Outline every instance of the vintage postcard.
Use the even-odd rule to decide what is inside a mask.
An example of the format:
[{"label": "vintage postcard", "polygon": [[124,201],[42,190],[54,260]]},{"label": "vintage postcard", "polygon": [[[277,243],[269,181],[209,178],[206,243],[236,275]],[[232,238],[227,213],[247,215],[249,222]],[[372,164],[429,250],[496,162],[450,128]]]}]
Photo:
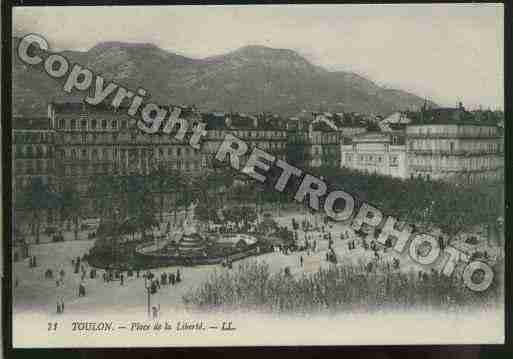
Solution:
[{"label": "vintage postcard", "polygon": [[504,10],[501,4],[361,5],[13,7],[12,14],[12,235],[12,340],[14,348],[430,344],[499,344],[504,342]]}]

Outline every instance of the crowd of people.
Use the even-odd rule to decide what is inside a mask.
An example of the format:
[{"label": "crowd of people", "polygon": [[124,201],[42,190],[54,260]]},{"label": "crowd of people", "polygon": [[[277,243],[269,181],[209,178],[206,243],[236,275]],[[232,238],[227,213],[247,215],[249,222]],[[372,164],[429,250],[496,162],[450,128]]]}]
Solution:
[{"label": "crowd of people", "polygon": [[340,228],[340,234],[336,235],[337,230],[334,228],[334,224],[325,221],[321,224],[315,223],[313,219],[306,219],[299,221],[293,217],[291,221],[293,232],[293,237],[295,245],[293,250],[289,248],[278,245],[274,247],[275,252],[286,254],[296,251],[300,253],[299,258],[299,266],[302,268],[305,260],[303,256],[310,256],[320,250],[319,241],[323,240],[327,242],[327,248],[324,254],[324,260],[330,263],[337,264],[340,260],[335,249],[335,238],[338,237],[340,241],[345,242],[341,248],[347,248],[347,252],[351,252],[361,248],[364,253],[371,252],[371,255],[360,256],[364,262],[365,272],[369,273],[374,272],[386,271],[390,272],[399,270],[400,266],[400,261],[395,255],[383,256],[392,245],[391,241],[389,240],[383,244],[377,242],[377,233],[356,232],[349,228]]},{"label": "crowd of people", "polygon": [[[128,278],[134,278],[149,281],[149,290],[151,294],[156,294],[159,289],[163,286],[173,286],[178,284],[183,281],[182,273],[179,268],[172,272],[162,272],[158,278],[149,270],[143,274],[140,269],[121,270],[112,268],[108,268],[102,271],[101,277],[104,283],[119,282],[119,285],[123,286]],[[80,276],[76,293],[77,297],[86,297],[87,293],[86,286],[88,280],[94,280],[98,277],[98,269],[90,266],[87,262],[87,254],[81,257],[79,256],[71,259],[71,274]],[[44,272],[44,280],[55,280],[56,288],[63,288],[65,284],[64,280],[67,274],[64,268],[57,270],[48,267]],[[57,291],[58,298],[56,301],[56,314],[63,314],[65,305],[63,296]],[[37,261],[35,256],[29,257],[29,268],[37,267]],[[155,308],[154,314],[160,312],[160,306]]]}]

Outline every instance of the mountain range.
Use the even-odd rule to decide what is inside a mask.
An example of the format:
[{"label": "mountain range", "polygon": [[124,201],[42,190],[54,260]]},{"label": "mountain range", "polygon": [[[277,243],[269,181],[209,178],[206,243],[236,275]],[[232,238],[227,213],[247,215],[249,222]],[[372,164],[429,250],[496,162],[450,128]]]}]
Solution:
[{"label": "mountain range", "polygon": [[[261,46],[246,46],[226,54],[200,59],[193,59],[164,50],[152,44],[142,43],[102,42],[87,51],[61,51],[71,62],[78,63],[111,80],[135,90],[141,87],[148,91],[147,99],[162,104],[172,104],[195,105],[204,111],[237,111],[249,113],[268,111],[286,116],[293,115],[303,110],[348,111],[386,115],[398,110],[419,108],[424,103],[424,99],[404,91],[384,88],[365,78],[351,72],[331,71],[311,63],[296,52],[288,49],[277,49]],[[13,38],[13,54],[12,69],[14,114],[18,116],[44,116],[47,102],[80,101],[85,94],[69,95],[62,91],[62,81],[55,80],[42,71],[42,66],[26,65],[18,58],[16,48],[20,38]],[[430,106],[437,107],[434,103],[428,102]]]}]

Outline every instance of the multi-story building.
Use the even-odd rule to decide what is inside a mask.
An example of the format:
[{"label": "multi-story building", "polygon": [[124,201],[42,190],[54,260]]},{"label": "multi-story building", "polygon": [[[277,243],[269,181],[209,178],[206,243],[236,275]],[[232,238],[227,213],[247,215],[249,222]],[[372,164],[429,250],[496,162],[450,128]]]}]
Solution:
[{"label": "multi-story building", "polygon": [[191,176],[198,176],[213,168],[215,154],[227,134],[231,134],[245,141],[249,147],[255,146],[272,154],[281,159],[286,159],[287,133],[282,119],[274,115],[260,115],[256,117],[237,113],[226,114],[222,113],[201,114],[194,107],[182,107],[180,116],[189,122],[189,135],[195,122],[205,122],[207,134],[203,139],[200,150],[193,149],[188,142],[188,135],[182,140],[177,140],[173,134],[147,134],[140,131],[124,109],[115,110],[107,106],[92,106],[82,103],[64,103],[48,105],[48,119],[38,121],[21,119],[17,121],[14,134],[13,151],[15,155],[15,182],[20,186],[27,186],[30,176],[36,175],[44,177],[45,183],[51,184],[54,191],[59,192],[67,185],[72,185],[82,197],[85,210],[93,210],[92,201],[88,200],[89,190],[97,176],[113,174],[122,176],[135,174],[145,176],[157,171],[174,171]]},{"label": "multi-story building", "polygon": [[367,132],[364,124],[351,117],[345,117],[345,114],[318,113],[313,113],[311,118],[295,119],[293,122],[294,126],[289,126],[288,145],[288,158],[291,163],[297,166],[310,167],[319,167],[323,166],[332,167],[338,167],[340,164],[340,146],[342,139],[361,133]]},{"label": "multi-story building", "polygon": [[13,165],[13,193],[23,190],[31,184],[31,180],[36,177],[40,178],[43,184],[51,187],[55,184],[54,159],[54,140],[55,132],[48,118],[14,118],[12,126],[13,132],[12,143]]},{"label": "multi-story building", "polygon": [[345,138],[340,147],[341,153],[341,159],[340,166],[343,168],[348,168],[364,172],[402,178],[408,178],[407,157],[404,132],[389,132],[385,133],[377,132],[369,132],[356,135],[350,138]]},{"label": "multi-story building", "polygon": [[[60,192],[65,184],[73,184],[82,196],[86,198],[93,179],[103,174],[129,175],[133,174],[148,175],[161,170],[177,171],[191,176],[202,175],[217,165],[213,158],[228,133],[243,140],[251,147],[256,146],[298,167],[338,166],[403,178],[416,177],[431,179],[452,180],[469,183],[503,178],[503,138],[498,127],[473,116],[462,108],[426,110],[416,113],[408,113],[408,123],[403,131],[367,132],[366,122],[354,114],[304,113],[298,118],[285,121],[277,116],[265,114],[254,116],[237,113],[200,113],[194,108],[182,108],[181,116],[191,122],[205,122],[207,132],[200,150],[193,149],[185,139],[178,141],[173,135],[159,134],[146,134],[138,130],[133,119],[129,118],[125,108],[114,111],[111,107],[89,106],[81,103],[49,104],[47,119],[14,119],[13,124],[13,194],[26,190],[35,176],[51,191]],[[51,223],[55,212],[50,209],[46,216]],[[89,209],[93,210],[92,201],[85,201]]]},{"label": "multi-story building", "polygon": [[461,183],[474,183],[482,181],[502,180],[504,163],[503,152],[503,137],[497,124],[492,121],[486,121],[467,111],[461,105],[457,108],[424,109],[419,112],[409,112],[403,131],[394,131],[389,128],[384,132],[353,136],[350,140],[345,140],[341,146],[341,166],[363,171],[403,178],[423,178],[429,180],[455,181]]},{"label": "multi-story building", "polygon": [[[286,159],[287,139],[287,133],[282,119],[276,116],[263,114],[256,116],[234,113],[227,114],[223,113],[206,113],[202,115],[203,122],[206,123],[207,134],[201,148],[207,159],[207,163],[209,168],[217,165],[214,159],[218,149],[227,134],[230,134],[242,140],[247,144],[249,148],[256,147],[269,153],[280,159]],[[240,159],[243,163],[250,154],[250,150]]]},{"label": "multi-story building", "polygon": [[[105,174],[112,174],[125,175],[132,174],[147,175],[159,167],[181,171],[185,173],[199,173],[205,165],[203,154],[193,149],[185,140],[181,141],[176,140],[174,136],[160,134],[152,135],[144,133],[135,126],[135,121],[128,116],[125,111],[120,110],[116,111],[109,107],[93,106],[77,103],[67,103],[65,104],[50,104],[49,109],[49,114],[51,121],[56,127],[56,138],[55,145],[58,162],[57,174],[62,180],[76,183],[80,192],[86,193],[91,177]],[[183,111],[181,116],[190,116],[194,114]]]},{"label": "multi-story building", "polygon": [[429,121],[416,121],[406,127],[409,172],[411,177],[420,177],[428,179],[456,181],[462,183],[473,183],[486,180],[503,180],[504,159],[503,154],[503,138],[499,133],[499,128],[495,125],[484,122],[472,121],[468,118],[463,108],[458,109],[438,109],[426,111],[423,116],[429,116]]},{"label": "multi-story building", "polygon": [[21,226],[17,223],[14,229],[18,234],[17,239],[19,244],[23,247],[21,239],[25,233],[35,234],[40,228],[40,222],[52,223],[58,213],[56,209],[56,196],[50,193],[56,189],[57,183],[55,173],[54,145],[55,133],[48,118],[14,118],[12,122],[12,194],[15,211],[13,215],[26,225]]}]

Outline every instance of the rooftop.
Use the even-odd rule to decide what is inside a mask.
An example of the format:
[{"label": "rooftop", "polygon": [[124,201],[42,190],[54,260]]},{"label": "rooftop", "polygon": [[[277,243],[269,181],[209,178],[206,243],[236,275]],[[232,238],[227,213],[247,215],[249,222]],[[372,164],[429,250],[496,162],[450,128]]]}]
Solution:
[{"label": "rooftop", "polygon": [[425,109],[420,111],[412,112],[413,111],[404,112],[404,115],[411,119],[410,125],[479,125],[484,126],[497,125],[497,122],[494,116],[480,111],[467,111],[461,104],[460,107],[454,108],[443,108]]}]

